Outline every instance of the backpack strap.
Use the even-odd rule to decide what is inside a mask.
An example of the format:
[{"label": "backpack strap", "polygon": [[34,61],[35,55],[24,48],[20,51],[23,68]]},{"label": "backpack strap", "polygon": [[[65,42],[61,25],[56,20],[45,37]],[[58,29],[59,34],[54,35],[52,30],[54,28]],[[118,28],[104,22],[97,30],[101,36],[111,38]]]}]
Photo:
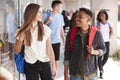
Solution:
[{"label": "backpack strap", "polygon": [[[51,16],[51,12],[47,12],[47,19]],[[51,22],[50,22],[46,25],[49,26],[50,26]]]},{"label": "backpack strap", "polygon": [[97,22],[97,27],[100,27],[100,21]]},{"label": "backpack strap", "polygon": [[47,12],[47,17],[48,19],[51,15],[51,13],[49,12]]},{"label": "backpack strap", "polygon": [[111,27],[111,24],[108,22],[107,22],[109,27]]},{"label": "backpack strap", "polygon": [[74,27],[71,29],[70,38],[70,53],[72,52],[73,46],[72,48],[74,38],[76,34],[77,28],[78,27]]},{"label": "backpack strap", "polygon": [[92,42],[96,33],[96,31],[99,29],[93,26],[92,25],[90,31],[89,36],[88,45],[91,46],[92,46]]},{"label": "backpack strap", "polygon": [[[90,31],[89,36],[88,40],[89,39],[88,41],[88,45],[91,46],[92,46],[92,41],[93,43],[94,37],[95,35],[97,30],[99,29],[93,26],[91,26],[91,27]],[[90,60],[90,53],[88,53],[88,60]]]},{"label": "backpack strap", "polygon": [[100,29],[100,21],[98,21],[96,26],[99,31]]},{"label": "backpack strap", "polygon": [[[100,27],[100,21],[97,22],[97,27]],[[111,26],[111,25],[108,21],[107,23],[110,28]]]}]

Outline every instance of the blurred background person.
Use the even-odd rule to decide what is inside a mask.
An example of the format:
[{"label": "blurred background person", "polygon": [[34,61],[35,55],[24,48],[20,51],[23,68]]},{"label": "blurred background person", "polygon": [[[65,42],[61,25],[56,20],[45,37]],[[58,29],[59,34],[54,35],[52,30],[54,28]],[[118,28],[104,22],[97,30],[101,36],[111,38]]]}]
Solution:
[{"label": "blurred background person", "polygon": [[63,26],[64,30],[65,31],[67,27],[70,28],[70,18],[67,11],[63,10],[62,13],[64,20],[64,24],[66,25]]},{"label": "blurred background person", "polygon": [[60,59],[60,52],[61,38],[63,42],[63,45],[65,45],[65,38],[63,26],[64,26],[64,21],[63,17],[60,12],[62,9],[62,2],[59,0],[53,0],[51,5],[52,9],[53,10],[49,13],[45,13],[43,16],[43,23],[47,25],[48,25],[48,26],[52,31],[52,33],[50,37],[51,41],[55,56],[56,64],[56,69],[58,69],[58,62]]},{"label": "blurred background person", "polygon": [[6,17],[6,33],[5,37],[9,44],[9,48],[10,54],[9,52],[10,58],[11,61],[12,59],[12,66],[14,62],[13,57],[13,46],[15,42],[15,36],[14,36],[17,29],[18,25],[17,21],[15,17],[15,5],[13,1],[12,0],[8,0],[6,3],[6,14],[7,12]]},{"label": "blurred background person", "polygon": [[103,67],[107,61],[109,57],[110,45],[110,39],[113,33],[113,26],[111,22],[109,21],[108,20],[108,16],[109,18],[107,11],[106,10],[102,10],[98,13],[97,17],[97,21],[96,25],[100,30],[102,34],[105,44],[106,48],[106,52],[102,57],[101,55],[98,59],[98,65],[100,73],[100,78],[104,78],[102,77],[103,75],[104,70]]},{"label": "blurred background person", "polygon": [[70,31],[75,25],[76,27],[76,20],[78,11],[74,12],[70,21]]}]

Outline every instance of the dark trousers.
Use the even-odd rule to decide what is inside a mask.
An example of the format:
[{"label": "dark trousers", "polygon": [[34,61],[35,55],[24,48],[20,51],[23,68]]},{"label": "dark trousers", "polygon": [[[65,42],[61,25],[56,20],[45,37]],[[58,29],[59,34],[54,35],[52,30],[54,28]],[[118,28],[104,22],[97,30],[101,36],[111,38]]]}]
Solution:
[{"label": "dark trousers", "polygon": [[110,42],[105,42],[106,49],[106,53],[102,56],[98,57],[98,66],[100,71],[104,70],[103,69],[103,67],[107,61],[109,57],[110,44]]},{"label": "dark trousers", "polygon": [[39,80],[40,77],[41,79],[42,80],[53,80],[52,77],[51,68],[50,67],[50,63],[48,62],[43,62],[37,61],[37,62],[33,64],[25,63],[25,70],[26,80]]}]

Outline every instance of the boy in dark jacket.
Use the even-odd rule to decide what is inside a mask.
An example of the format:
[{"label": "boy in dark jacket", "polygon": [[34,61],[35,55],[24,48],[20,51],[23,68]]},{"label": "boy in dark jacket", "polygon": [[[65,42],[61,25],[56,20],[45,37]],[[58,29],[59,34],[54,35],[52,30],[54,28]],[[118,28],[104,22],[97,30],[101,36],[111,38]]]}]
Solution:
[{"label": "boy in dark jacket", "polygon": [[[92,26],[89,25],[90,21],[92,17],[92,12],[88,9],[84,8],[80,8],[77,14],[76,23],[77,28],[75,36],[72,43],[72,52],[70,49],[70,43],[71,43],[70,41],[71,31],[69,31],[68,36],[67,34],[65,49],[64,66],[64,76],[65,80],[97,80],[97,57],[103,55],[105,52],[105,45],[101,34],[100,31],[97,30],[94,36],[94,38],[92,42],[92,45],[91,46],[89,45],[88,44],[90,32]],[[69,71],[69,76],[68,73],[68,69]],[[69,77],[70,74],[70,79]]]}]

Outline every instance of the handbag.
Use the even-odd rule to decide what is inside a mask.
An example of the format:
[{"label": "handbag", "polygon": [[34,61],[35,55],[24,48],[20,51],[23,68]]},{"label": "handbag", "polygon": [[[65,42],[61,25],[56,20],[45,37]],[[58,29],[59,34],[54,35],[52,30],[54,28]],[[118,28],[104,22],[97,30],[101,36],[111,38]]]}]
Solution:
[{"label": "handbag", "polygon": [[14,58],[17,70],[19,71],[17,72],[24,74],[25,73],[24,68],[25,63],[24,56],[24,45],[23,45],[21,50],[20,53],[16,54],[18,55],[14,54]]}]

